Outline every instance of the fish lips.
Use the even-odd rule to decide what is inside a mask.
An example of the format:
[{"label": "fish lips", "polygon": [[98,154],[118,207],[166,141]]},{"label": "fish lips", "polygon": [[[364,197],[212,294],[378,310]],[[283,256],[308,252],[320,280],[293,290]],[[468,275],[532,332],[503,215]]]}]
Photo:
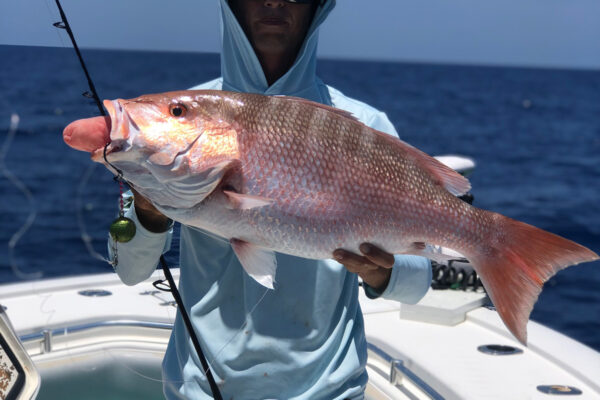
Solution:
[{"label": "fish lips", "polygon": [[104,100],[103,104],[107,111],[110,117],[110,122],[109,131],[110,141],[107,145],[95,150],[92,154],[92,159],[98,162],[102,162],[107,155],[125,150],[130,147],[131,140],[140,130],[125,108],[122,99]]}]

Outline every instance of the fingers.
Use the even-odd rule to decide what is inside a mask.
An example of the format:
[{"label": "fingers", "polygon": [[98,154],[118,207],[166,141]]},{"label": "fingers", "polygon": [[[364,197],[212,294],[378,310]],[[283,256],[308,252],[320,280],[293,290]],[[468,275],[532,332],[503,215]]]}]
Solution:
[{"label": "fingers", "polygon": [[386,268],[392,268],[395,262],[393,254],[388,253],[381,249],[369,243],[362,243],[359,247],[360,251],[364,254],[364,256],[374,264]]},{"label": "fingers", "polygon": [[160,213],[148,199],[142,195],[136,190],[135,190],[131,185],[130,188],[134,196],[135,203],[136,209],[141,209],[145,211],[156,213]]},{"label": "fingers", "polygon": [[152,232],[159,233],[165,232],[170,228],[171,220],[157,209],[151,202],[130,186],[130,188],[134,196],[135,211],[138,219],[144,228]]},{"label": "fingers", "polygon": [[334,258],[346,267],[350,272],[358,274],[366,284],[382,293],[388,285],[395,260],[393,255],[369,243],[364,243],[359,246],[362,256],[343,249],[336,249],[333,253]]},{"label": "fingers", "polygon": [[334,259],[345,266],[350,272],[355,273],[360,273],[366,271],[372,271],[378,269],[380,267],[367,258],[351,252],[342,249],[338,249],[333,252]]},{"label": "fingers", "polygon": [[351,272],[358,273],[375,270],[379,268],[384,268],[388,269],[392,268],[395,262],[395,259],[393,255],[369,243],[364,243],[359,246],[359,250],[364,254],[362,256],[343,249],[338,249],[334,251],[333,255],[335,259],[346,267]]}]

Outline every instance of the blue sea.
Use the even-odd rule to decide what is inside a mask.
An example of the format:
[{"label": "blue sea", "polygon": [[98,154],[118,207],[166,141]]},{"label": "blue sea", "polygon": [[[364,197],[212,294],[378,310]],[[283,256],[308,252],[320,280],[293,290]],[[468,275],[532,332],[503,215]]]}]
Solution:
[{"label": "blue sea", "polygon": [[[600,253],[600,71],[542,69],[321,60],[318,72],[323,80],[345,93],[385,111],[404,140],[430,154],[462,154],[474,159],[478,165],[471,178],[476,205],[526,222],[573,240]],[[118,186],[108,171],[99,166],[81,183],[91,164],[89,155],[69,149],[62,141],[62,130],[70,121],[99,114],[93,103],[80,94],[88,89],[73,49],[6,46],[0,46],[0,263],[0,283],[22,280],[110,272],[112,267],[91,256],[83,241],[76,210],[81,209],[83,228],[94,251],[105,255],[107,230],[117,211]],[[83,54],[101,98],[133,97],[146,93],[183,89],[216,77],[221,73],[217,54],[83,50]],[[531,317],[600,351],[600,261],[568,268],[547,282]],[[8,136],[11,113],[19,114],[20,121],[15,136]],[[174,249],[167,258],[174,264],[178,258]]]}]

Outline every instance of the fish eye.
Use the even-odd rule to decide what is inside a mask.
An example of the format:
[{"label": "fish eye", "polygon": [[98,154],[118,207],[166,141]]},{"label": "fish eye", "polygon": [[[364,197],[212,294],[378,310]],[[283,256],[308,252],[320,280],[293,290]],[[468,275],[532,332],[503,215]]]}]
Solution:
[{"label": "fish eye", "polygon": [[171,104],[169,107],[169,111],[172,116],[177,117],[182,117],[187,113],[187,109],[184,104],[179,103],[175,103],[177,104]]}]

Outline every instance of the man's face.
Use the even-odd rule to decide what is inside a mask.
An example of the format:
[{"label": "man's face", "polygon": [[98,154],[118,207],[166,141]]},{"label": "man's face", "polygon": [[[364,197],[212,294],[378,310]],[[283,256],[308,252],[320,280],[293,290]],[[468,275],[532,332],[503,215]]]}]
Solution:
[{"label": "man's face", "polygon": [[230,0],[230,6],[237,19],[256,52],[260,54],[280,54],[293,51],[297,53],[305,37],[317,6],[316,4],[294,4],[279,0],[268,1],[262,0]]}]

